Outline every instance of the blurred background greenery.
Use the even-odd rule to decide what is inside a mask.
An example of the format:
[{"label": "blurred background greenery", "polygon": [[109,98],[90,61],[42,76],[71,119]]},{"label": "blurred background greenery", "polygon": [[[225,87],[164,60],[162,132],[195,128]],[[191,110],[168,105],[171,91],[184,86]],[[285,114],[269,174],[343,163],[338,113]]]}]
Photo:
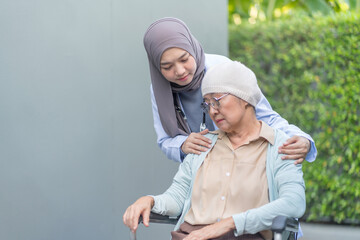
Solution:
[{"label": "blurred background greenery", "polygon": [[317,161],[311,163],[305,162],[303,166],[307,197],[307,211],[302,220],[306,221],[325,222],[360,225],[360,33],[360,0],[293,0],[288,1],[262,0],[243,1],[237,0],[229,0],[229,54],[232,59],[243,62],[255,72],[262,90],[274,109],[291,123],[300,127],[314,138],[318,151]]},{"label": "blurred background greenery", "polygon": [[260,21],[269,21],[280,18],[292,17],[292,16],[300,14],[311,16],[321,14],[326,15],[350,11],[360,11],[360,0],[228,0],[229,16],[229,23],[238,25],[245,21],[253,24]]}]

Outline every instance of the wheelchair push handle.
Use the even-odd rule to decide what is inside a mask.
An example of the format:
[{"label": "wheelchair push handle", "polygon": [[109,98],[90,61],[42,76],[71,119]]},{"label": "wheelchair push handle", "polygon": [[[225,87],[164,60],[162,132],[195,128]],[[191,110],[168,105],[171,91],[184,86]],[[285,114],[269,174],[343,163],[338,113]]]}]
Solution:
[{"label": "wheelchair push handle", "polygon": [[295,234],[298,232],[299,226],[298,220],[294,219],[296,218],[291,218],[284,216],[278,216],[273,219],[272,224],[271,230],[273,231],[274,235],[274,240],[281,240],[282,238],[282,232],[286,230],[294,233]]},{"label": "wheelchair push handle", "polygon": [[[177,221],[178,221],[179,217],[171,217],[150,212],[149,222],[153,223],[157,223],[168,224],[176,225]],[[136,240],[136,232],[134,232],[130,231],[130,240]],[[143,223],[143,218],[144,217],[140,216],[138,222],[139,224]]]}]

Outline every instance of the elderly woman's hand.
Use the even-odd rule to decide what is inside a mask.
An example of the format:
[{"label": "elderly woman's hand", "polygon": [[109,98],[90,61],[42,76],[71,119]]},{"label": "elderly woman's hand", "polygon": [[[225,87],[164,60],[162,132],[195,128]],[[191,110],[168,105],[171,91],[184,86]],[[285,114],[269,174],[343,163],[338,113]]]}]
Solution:
[{"label": "elderly woman's hand", "polygon": [[186,154],[192,153],[195,154],[199,155],[202,152],[204,152],[208,150],[211,146],[211,140],[204,136],[202,136],[206,134],[210,131],[207,129],[204,130],[198,133],[191,133],[182,145],[181,148],[182,151]]},{"label": "elderly woman's hand", "polygon": [[145,196],[140,198],[135,202],[135,203],[128,207],[126,211],[123,216],[123,221],[125,225],[129,227],[132,232],[136,232],[136,231],[138,227],[138,223],[140,215],[142,215],[143,219],[143,223],[147,228],[149,225],[149,220],[150,212],[154,204],[154,198],[150,196]]},{"label": "elderly woman's hand", "polygon": [[204,240],[217,238],[225,234],[234,229],[235,229],[235,224],[232,217],[228,217],[228,218],[207,226],[195,231],[191,232],[184,240]]},{"label": "elderly woman's hand", "polygon": [[306,138],[298,136],[294,136],[290,138],[280,147],[279,148],[279,153],[285,154],[286,155],[281,158],[284,160],[292,159],[295,160],[295,165],[303,162],[304,161],[306,156],[310,149],[310,141]]}]

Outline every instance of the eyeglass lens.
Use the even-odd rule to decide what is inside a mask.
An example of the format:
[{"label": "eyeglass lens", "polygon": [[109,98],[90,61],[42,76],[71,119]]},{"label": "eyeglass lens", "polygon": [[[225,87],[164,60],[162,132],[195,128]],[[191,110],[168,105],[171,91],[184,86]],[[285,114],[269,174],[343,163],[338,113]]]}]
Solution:
[{"label": "eyeglass lens", "polygon": [[218,110],[220,106],[220,100],[224,97],[230,94],[228,93],[227,93],[223,95],[218,98],[212,97],[209,102],[204,101],[203,104],[202,104],[205,111],[208,112],[210,111],[210,106],[216,110]]}]

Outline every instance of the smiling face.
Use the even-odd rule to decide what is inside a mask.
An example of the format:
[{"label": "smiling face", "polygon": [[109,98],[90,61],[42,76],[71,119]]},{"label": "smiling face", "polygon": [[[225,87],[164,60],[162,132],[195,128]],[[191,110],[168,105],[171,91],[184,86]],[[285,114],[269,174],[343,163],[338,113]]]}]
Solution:
[{"label": "smiling face", "polygon": [[[210,106],[209,112],[210,118],[214,121],[218,128],[227,133],[232,132],[240,128],[241,124],[244,119],[247,107],[251,106],[250,104],[239,98],[231,94],[221,99],[220,106],[217,110],[211,107]],[[204,101],[210,101],[212,97],[218,98],[225,94],[223,93],[213,93],[204,95]]]},{"label": "smiling face", "polygon": [[163,76],[170,82],[176,83],[181,86],[184,86],[190,83],[193,79],[197,66],[194,57],[190,55],[187,51],[179,48],[169,48],[162,54],[160,62],[160,70]]}]

